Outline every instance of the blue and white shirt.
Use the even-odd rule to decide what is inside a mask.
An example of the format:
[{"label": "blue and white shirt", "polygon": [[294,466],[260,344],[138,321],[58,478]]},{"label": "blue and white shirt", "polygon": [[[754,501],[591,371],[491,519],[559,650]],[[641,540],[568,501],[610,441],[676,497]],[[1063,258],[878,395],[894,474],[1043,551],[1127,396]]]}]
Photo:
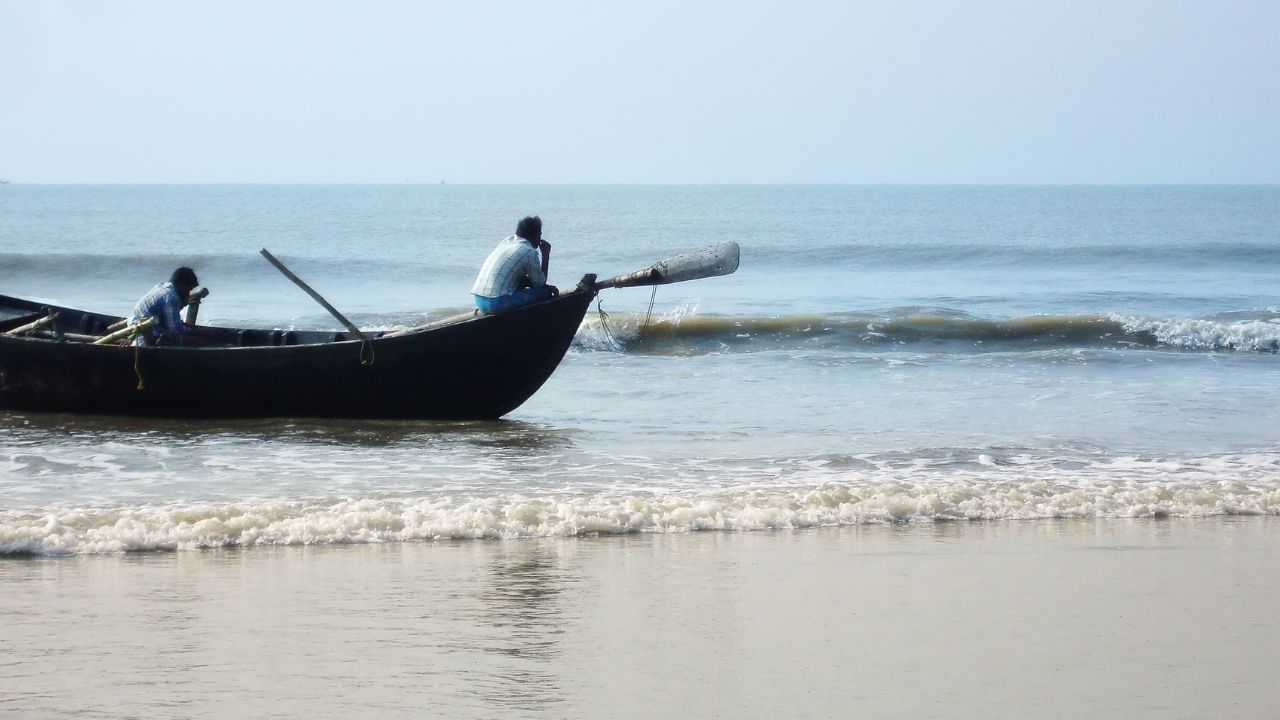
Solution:
[{"label": "blue and white shirt", "polygon": [[547,280],[541,269],[541,257],[539,252],[526,240],[516,235],[512,235],[503,240],[486,259],[471,290],[471,294],[493,298],[513,293],[522,288],[522,280],[528,279],[528,287],[540,287],[545,285]]},{"label": "blue and white shirt", "polygon": [[[143,297],[134,307],[129,323],[131,325],[151,317],[157,319],[150,332],[157,345],[179,345],[182,334],[189,332],[190,328],[182,321],[180,314],[182,302],[176,290],[171,282],[165,282],[156,286]],[[135,341],[136,345],[148,344],[143,333]]]}]

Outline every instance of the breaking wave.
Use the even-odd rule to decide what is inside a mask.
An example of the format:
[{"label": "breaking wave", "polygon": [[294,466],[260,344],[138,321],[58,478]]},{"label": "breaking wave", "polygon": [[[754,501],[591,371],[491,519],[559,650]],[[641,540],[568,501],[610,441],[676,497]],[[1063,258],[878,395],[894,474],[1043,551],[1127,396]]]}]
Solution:
[{"label": "breaking wave", "polygon": [[314,545],[478,539],[503,539],[710,531],[765,531],[895,523],[1126,518],[1191,518],[1280,515],[1280,456],[1262,454],[1171,461],[1139,458],[1117,458],[1072,469],[1058,465],[981,455],[957,469],[941,472],[902,467],[895,471],[849,471],[854,459],[833,458],[802,481],[663,490],[651,488],[543,491],[443,492],[407,496],[70,507],[0,511],[0,554],[57,555],[280,545]]},{"label": "breaking wave", "polygon": [[763,350],[796,347],[859,350],[907,346],[951,350],[998,350],[1076,348],[1147,348],[1151,349],[1280,352],[1280,311],[1249,311],[1246,319],[1161,319],[1119,314],[1077,315],[1033,315],[1008,319],[986,319],[943,309],[909,308],[879,316],[857,314],[763,317],[698,316],[684,309],[646,322],[646,315],[614,313],[606,319],[589,314],[574,344],[581,350],[613,350],[660,354],[710,352],[727,349]]}]

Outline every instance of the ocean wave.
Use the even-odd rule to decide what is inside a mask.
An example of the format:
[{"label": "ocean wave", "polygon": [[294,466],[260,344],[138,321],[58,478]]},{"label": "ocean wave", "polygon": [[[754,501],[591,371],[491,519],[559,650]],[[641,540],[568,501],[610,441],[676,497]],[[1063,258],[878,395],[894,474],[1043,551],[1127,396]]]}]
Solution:
[{"label": "ocean wave", "polygon": [[1280,456],[1265,454],[1175,460],[1129,457],[1068,464],[980,454],[965,462],[930,469],[928,462],[896,463],[839,462],[839,457],[806,463],[812,472],[798,480],[666,489],[648,487],[561,489],[434,491],[421,495],[376,497],[35,508],[0,511],[0,554],[63,555],[236,547],[528,538],[712,531],[768,531],[880,524],[1130,518],[1191,518],[1280,515]]},{"label": "ocean wave", "polygon": [[1114,314],[1107,317],[1122,326],[1127,334],[1149,336],[1161,345],[1192,350],[1245,350],[1275,352],[1280,351],[1280,316],[1267,319],[1230,321],[1201,319],[1155,319]]},{"label": "ocean wave", "polygon": [[521,497],[410,499],[351,499],[328,503],[282,502],[130,508],[76,508],[39,515],[0,514],[0,554],[64,555],[271,545],[314,545],[470,539],[510,539],[664,532],[780,530],[887,523],[1004,520],[1195,517],[1280,514],[1280,488],[1229,482],[1213,487],[1177,482],[1086,488],[1036,483],[961,483],[939,486],[904,483],[865,486],[831,483],[805,489],[780,489],[705,496],[615,495],[551,498]]},{"label": "ocean wave", "polygon": [[703,316],[684,308],[646,322],[645,314],[616,313],[605,317],[588,315],[574,342],[578,350],[608,350],[660,354],[698,353],[732,349],[762,350],[798,347],[857,350],[930,346],[948,350],[967,349],[1140,348],[1190,350],[1280,351],[1280,313],[1251,311],[1253,319],[1160,319],[1118,314],[1092,315],[1033,315],[1008,319],[983,319],[944,309],[913,309],[882,315],[792,315],[776,317]]}]

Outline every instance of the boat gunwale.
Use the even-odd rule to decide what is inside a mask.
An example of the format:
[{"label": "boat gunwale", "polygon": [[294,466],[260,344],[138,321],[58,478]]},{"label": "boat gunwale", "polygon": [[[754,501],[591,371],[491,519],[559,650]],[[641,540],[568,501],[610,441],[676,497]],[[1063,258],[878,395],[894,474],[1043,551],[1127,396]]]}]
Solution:
[{"label": "boat gunwale", "polygon": [[[475,311],[444,318],[413,327],[369,332],[365,339],[350,337],[339,340],[285,344],[261,344],[243,345],[221,344],[202,347],[190,346],[143,346],[111,344],[98,345],[87,341],[61,339],[39,335],[10,336],[0,331],[0,342],[23,342],[100,348],[106,351],[135,350],[170,353],[225,351],[279,351],[293,349],[353,346],[381,344],[390,344],[398,340],[414,340],[433,333],[531,310],[585,293],[593,297],[597,293],[588,289],[575,289],[544,301],[523,306],[499,313],[488,314]],[[198,325],[200,329],[210,332],[231,334],[245,331],[264,333],[286,332],[348,334],[338,330],[308,330],[292,331],[279,329],[251,328]],[[115,316],[63,306],[36,303],[11,296],[0,295],[0,306],[10,300],[16,300],[23,305],[37,305],[46,311],[51,310],[112,319]],[[29,317],[39,315],[40,311],[34,311]]]}]

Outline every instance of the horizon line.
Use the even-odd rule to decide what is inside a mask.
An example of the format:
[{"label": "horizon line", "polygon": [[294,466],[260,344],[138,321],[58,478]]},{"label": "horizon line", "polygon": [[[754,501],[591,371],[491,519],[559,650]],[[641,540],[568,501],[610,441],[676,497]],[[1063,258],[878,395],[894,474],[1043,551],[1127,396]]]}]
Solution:
[{"label": "horizon line", "polygon": [[1280,185],[1280,181],[1247,182],[1243,181],[1168,181],[1052,182],[1048,181],[1022,182],[801,182],[797,181],[741,182],[626,182],[616,181],[594,182],[542,182],[482,181],[478,182],[416,181],[49,181],[25,182],[0,178],[3,185],[32,187],[43,186],[305,186],[431,187],[440,186],[503,187],[574,187],[597,186],[636,187],[868,187],[1263,187]]}]

